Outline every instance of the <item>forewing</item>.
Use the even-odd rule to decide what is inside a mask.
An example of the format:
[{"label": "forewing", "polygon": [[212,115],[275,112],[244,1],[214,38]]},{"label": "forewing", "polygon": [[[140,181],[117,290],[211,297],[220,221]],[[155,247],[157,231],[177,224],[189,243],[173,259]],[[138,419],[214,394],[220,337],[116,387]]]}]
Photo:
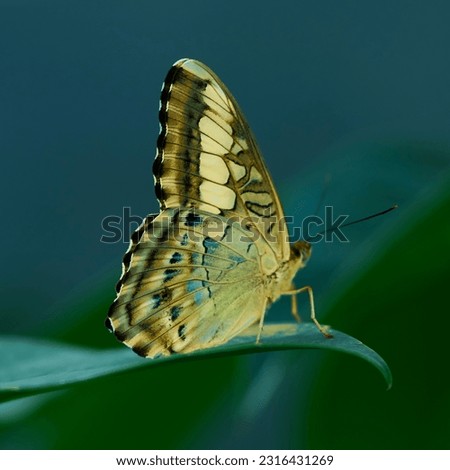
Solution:
[{"label": "forewing", "polygon": [[179,207],[192,208],[227,217],[250,217],[257,229],[273,251],[280,263],[289,259],[289,243],[281,205],[254,138],[238,105],[224,84],[207,66],[195,60],[181,59],[171,68],[164,83],[161,95],[160,119],[161,131],[158,139],[157,152],[154,168],[156,194],[162,209]]}]

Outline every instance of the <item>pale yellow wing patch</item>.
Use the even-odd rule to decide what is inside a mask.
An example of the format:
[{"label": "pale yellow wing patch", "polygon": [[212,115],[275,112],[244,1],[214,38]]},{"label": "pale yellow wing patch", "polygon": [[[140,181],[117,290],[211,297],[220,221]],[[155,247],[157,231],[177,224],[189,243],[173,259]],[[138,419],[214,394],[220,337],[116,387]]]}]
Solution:
[{"label": "pale yellow wing patch", "polygon": [[240,109],[228,89],[208,67],[195,60],[185,59],[177,62],[170,71],[163,86],[161,97],[160,119],[161,129],[154,169],[156,193],[162,208],[189,207],[228,217],[236,216],[252,218],[256,227],[273,251],[280,263],[289,259],[289,243],[281,205],[253,136]]}]

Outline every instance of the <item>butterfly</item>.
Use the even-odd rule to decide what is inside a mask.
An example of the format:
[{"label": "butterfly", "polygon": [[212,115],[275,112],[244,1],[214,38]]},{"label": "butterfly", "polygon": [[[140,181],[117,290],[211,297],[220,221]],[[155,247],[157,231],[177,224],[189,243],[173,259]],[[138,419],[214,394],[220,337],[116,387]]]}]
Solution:
[{"label": "butterfly", "polygon": [[183,59],[176,62],[169,71],[162,87],[159,116],[160,130],[153,169],[156,195],[160,204],[160,213],[149,215],[131,237],[130,244],[123,260],[122,275],[116,287],[117,296],[109,310],[106,325],[117,337],[139,355],[152,358],[177,353],[186,353],[223,344],[250,326],[259,322],[259,340],[267,308],[282,295],[292,295],[293,315],[298,318],[295,294],[307,291],[310,298],[312,319],[324,335],[330,336],[315,318],[313,293],[310,286],[295,290],[293,279],[299,269],[304,267],[311,254],[311,245],[305,241],[290,242],[281,204],[254,137],[235,99],[215,73],[198,60]]}]

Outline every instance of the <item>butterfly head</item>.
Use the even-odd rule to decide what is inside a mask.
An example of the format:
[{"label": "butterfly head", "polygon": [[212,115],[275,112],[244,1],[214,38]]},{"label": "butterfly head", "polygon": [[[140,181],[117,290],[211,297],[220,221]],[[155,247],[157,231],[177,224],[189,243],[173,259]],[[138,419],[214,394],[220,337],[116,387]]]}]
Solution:
[{"label": "butterfly head", "polygon": [[299,266],[299,268],[305,266],[311,255],[311,244],[306,241],[300,240],[291,244],[291,260],[296,260]]}]

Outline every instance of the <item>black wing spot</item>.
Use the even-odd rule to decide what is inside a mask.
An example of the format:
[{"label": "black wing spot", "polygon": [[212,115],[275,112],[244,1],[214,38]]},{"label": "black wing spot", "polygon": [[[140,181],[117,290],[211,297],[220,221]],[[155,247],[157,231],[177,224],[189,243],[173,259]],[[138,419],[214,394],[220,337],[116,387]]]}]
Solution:
[{"label": "black wing spot", "polygon": [[118,295],[119,294],[124,281],[125,281],[125,273],[119,280],[116,284],[115,287],[115,291]]},{"label": "black wing spot", "polygon": [[124,256],[122,261],[126,269],[128,269],[130,265],[131,261],[131,256],[132,258],[133,252],[131,251],[127,251]]},{"label": "black wing spot", "polygon": [[153,307],[151,308],[155,309],[159,308],[163,302],[167,300],[169,297],[169,291],[166,289],[165,288],[162,292],[155,294],[152,297],[153,303]]},{"label": "black wing spot", "polygon": [[182,247],[183,246],[187,246],[188,244],[189,238],[187,233],[184,233],[180,243]]},{"label": "black wing spot", "polygon": [[127,335],[124,333],[116,330],[114,333],[116,337],[119,341],[123,342],[127,340]]},{"label": "black wing spot", "polygon": [[186,217],[185,221],[185,225],[189,227],[195,227],[201,224],[202,224],[202,218],[198,215],[192,212],[189,212]]},{"label": "black wing spot", "polygon": [[[153,173],[158,179],[161,175],[162,171],[162,160],[160,157],[156,157],[154,161],[152,167]],[[164,145],[163,141],[162,144]]]},{"label": "black wing spot", "polygon": [[145,357],[147,356],[149,349],[150,348],[146,345],[138,345],[131,348],[137,354],[140,356]]},{"label": "black wing spot", "polygon": [[155,192],[156,196],[159,201],[164,201],[166,198],[166,196],[164,191],[159,180],[155,184],[154,189],[155,187]]},{"label": "black wing spot", "polygon": [[175,306],[171,308],[170,315],[171,320],[174,321],[180,316],[181,311],[181,307],[177,306]]},{"label": "black wing spot", "polygon": [[141,237],[145,230],[145,228],[144,226],[140,226],[131,236],[131,240],[133,244],[134,245],[135,245],[140,241]]},{"label": "black wing spot", "polygon": [[172,256],[170,260],[170,264],[174,264],[180,262],[182,260],[182,256],[179,252],[175,252]]},{"label": "black wing spot", "polygon": [[167,282],[174,278],[176,275],[180,273],[180,270],[178,269],[166,269],[164,272],[164,282]]},{"label": "black wing spot", "polygon": [[182,324],[178,329],[178,335],[184,342],[186,338],[185,334],[186,330],[186,325]]}]

